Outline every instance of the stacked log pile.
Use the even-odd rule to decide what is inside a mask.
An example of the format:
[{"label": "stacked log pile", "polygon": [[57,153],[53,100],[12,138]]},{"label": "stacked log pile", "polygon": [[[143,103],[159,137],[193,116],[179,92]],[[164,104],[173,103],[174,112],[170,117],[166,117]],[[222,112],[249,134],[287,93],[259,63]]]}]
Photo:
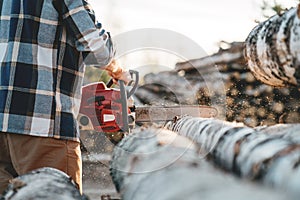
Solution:
[{"label": "stacked log pile", "polygon": [[283,88],[276,88],[262,83],[256,79],[248,68],[245,60],[243,56],[244,46],[244,42],[235,42],[230,44],[230,48],[221,50],[210,56],[181,63],[177,63],[174,71],[165,71],[155,74],[147,74],[144,78],[144,85],[137,90],[135,98],[140,104],[161,105],[170,105],[175,104],[179,105],[186,104],[192,104],[211,105],[215,107],[219,110],[219,117],[228,121],[233,121],[242,122],[252,127],[260,125],[273,125],[279,123],[296,123],[300,121],[300,102],[298,101],[300,93],[297,87]]},{"label": "stacked log pile", "polygon": [[262,127],[252,128],[239,124],[227,122],[215,119],[205,119],[199,118],[183,117],[174,123],[172,129],[180,135],[185,136],[197,143],[202,152],[216,165],[241,177],[260,181],[269,185],[284,189],[296,197],[300,195],[300,124],[279,125],[267,127]]},{"label": "stacked log pile", "polygon": [[280,190],[276,191],[270,189],[270,188],[259,185],[254,185],[249,182],[239,180],[234,177],[219,171],[198,156],[197,149],[192,142],[185,138],[181,137],[170,131],[153,129],[141,130],[124,138],[114,150],[111,166],[111,173],[114,182],[123,199],[126,200],[163,199],[204,199],[208,200],[227,199],[236,200],[245,199],[266,199],[283,199],[295,199],[286,193]]}]

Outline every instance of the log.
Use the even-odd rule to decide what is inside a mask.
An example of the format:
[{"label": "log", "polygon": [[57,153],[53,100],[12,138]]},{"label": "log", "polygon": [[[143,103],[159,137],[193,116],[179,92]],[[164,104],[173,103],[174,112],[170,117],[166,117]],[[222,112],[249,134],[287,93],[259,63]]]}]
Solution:
[{"label": "log", "polygon": [[231,123],[214,119],[203,119],[199,118],[183,117],[173,124],[172,130],[191,139],[198,144],[202,151],[206,152],[209,157],[216,165],[241,177],[259,181],[269,185],[284,189],[294,196],[300,196],[300,168],[299,164],[300,156],[300,125],[286,125],[283,127],[278,126],[267,128],[260,128],[255,129],[247,127],[242,124]]},{"label": "log", "polygon": [[193,59],[185,62],[181,62],[176,64],[175,69],[178,71],[184,70],[185,71],[189,71],[197,69],[198,70],[210,70],[208,69],[214,70],[215,65],[220,65],[221,68],[225,67],[224,64],[227,65],[233,63],[245,63],[243,56],[243,52],[244,44],[243,42],[235,42],[227,45],[231,46],[227,49],[222,49],[217,53],[210,56],[205,57],[198,59]]},{"label": "log", "polygon": [[299,5],[298,8],[292,8],[281,15],[275,15],[267,20],[259,24],[251,31],[246,40],[245,57],[248,63],[248,66],[257,79],[269,85],[278,87],[297,86],[300,75],[299,71],[300,57],[300,38],[299,36],[300,32]]},{"label": "log", "polygon": [[160,92],[154,92],[149,90],[142,86],[138,88],[138,89],[135,93],[135,97],[137,98],[140,103],[141,106],[141,103],[149,105],[177,105],[176,101],[173,101],[168,98],[171,98],[164,93]]},{"label": "log", "polygon": [[276,191],[264,186],[255,185],[245,181],[238,180],[234,177],[219,171],[198,156],[197,150],[190,141],[171,132],[166,130],[146,129],[137,132],[124,138],[114,150],[111,165],[111,175],[118,191],[119,191],[123,200],[132,200],[157,199],[161,200],[170,199],[203,199],[210,200],[229,199],[233,200],[248,199],[254,200],[257,199],[293,199],[283,191]]},{"label": "log", "polygon": [[144,77],[145,85],[156,84],[154,85],[158,86],[164,90],[170,92],[168,93],[173,93],[179,102],[180,103],[192,104],[195,103],[195,99],[196,91],[192,84],[184,77],[183,76],[179,76],[177,72],[173,71],[164,71],[166,72],[161,72],[158,74],[154,74],[152,73],[148,74]]},{"label": "log", "polygon": [[75,184],[68,175],[61,171],[53,168],[46,167],[38,169],[17,177],[11,180],[6,190],[0,200],[33,200],[31,199],[40,200],[52,200],[56,199],[63,200],[87,200],[88,198],[80,193]]}]

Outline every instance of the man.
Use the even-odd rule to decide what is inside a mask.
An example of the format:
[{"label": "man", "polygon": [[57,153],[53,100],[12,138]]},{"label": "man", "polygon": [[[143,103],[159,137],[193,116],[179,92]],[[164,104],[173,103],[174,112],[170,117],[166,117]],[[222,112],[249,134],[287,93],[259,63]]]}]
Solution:
[{"label": "man", "polygon": [[113,78],[129,81],[129,74],[113,60],[114,50],[110,35],[95,25],[95,16],[89,4],[84,0],[1,0],[0,9],[1,14],[0,23],[0,160],[0,194],[5,189],[10,179],[41,167],[52,167],[63,171],[70,175],[77,184],[82,192],[81,173],[81,157],[79,141],[79,132],[76,119],[80,104],[82,82],[86,64],[92,64],[108,71]]}]

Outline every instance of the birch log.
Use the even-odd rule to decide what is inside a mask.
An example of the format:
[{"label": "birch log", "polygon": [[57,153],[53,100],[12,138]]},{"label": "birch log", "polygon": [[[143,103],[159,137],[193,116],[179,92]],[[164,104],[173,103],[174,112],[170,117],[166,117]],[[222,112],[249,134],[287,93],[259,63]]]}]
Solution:
[{"label": "birch log", "polygon": [[297,86],[300,76],[299,70],[300,58],[300,22],[299,5],[298,8],[292,8],[281,15],[276,15],[261,23],[252,30],[246,40],[245,58],[248,62],[249,69],[250,69],[257,79],[267,84],[278,87],[293,86]]},{"label": "birch log", "polygon": [[68,175],[63,172],[53,168],[49,168],[41,168],[28,173],[17,177],[11,180],[11,181],[3,195],[0,199],[3,200],[57,200],[87,200],[87,197],[81,195],[75,184]]},{"label": "birch log", "polygon": [[259,180],[265,183],[273,186],[277,186],[286,190],[291,194],[295,196],[300,196],[300,190],[300,125],[285,125],[285,127],[273,126],[266,128],[255,129],[243,126],[242,124],[231,123],[214,119],[203,119],[199,118],[183,117],[174,124],[172,130],[195,141],[199,146],[215,164],[224,169],[232,172],[242,177],[254,180]]},{"label": "birch log", "polygon": [[228,199],[233,200],[248,199],[254,200],[262,199],[266,200],[271,199],[290,199],[292,198],[282,191],[275,191],[263,186],[256,185],[237,179],[234,177],[219,171],[199,157],[196,149],[191,141],[172,132],[165,130],[159,130],[150,129],[141,131],[128,136],[123,139],[114,150],[111,166],[111,171],[112,177],[117,189],[120,193],[123,200],[140,200],[157,199],[161,200],[170,199],[179,199],[196,200],[200,199],[211,200]]}]

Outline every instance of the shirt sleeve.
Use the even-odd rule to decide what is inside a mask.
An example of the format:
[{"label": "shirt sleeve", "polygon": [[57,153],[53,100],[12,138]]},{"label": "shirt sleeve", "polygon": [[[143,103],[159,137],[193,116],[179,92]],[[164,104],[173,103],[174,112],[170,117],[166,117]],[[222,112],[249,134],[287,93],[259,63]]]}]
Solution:
[{"label": "shirt sleeve", "polygon": [[88,65],[93,65],[97,67],[103,67],[109,64],[114,56],[115,52],[113,44],[109,33],[105,31],[102,27],[96,24],[96,20],[94,12],[92,8],[89,3],[85,0],[54,0],[54,4],[60,15],[62,21],[69,31],[74,37],[76,41],[75,44],[77,51],[83,52],[84,58],[84,63]]}]

